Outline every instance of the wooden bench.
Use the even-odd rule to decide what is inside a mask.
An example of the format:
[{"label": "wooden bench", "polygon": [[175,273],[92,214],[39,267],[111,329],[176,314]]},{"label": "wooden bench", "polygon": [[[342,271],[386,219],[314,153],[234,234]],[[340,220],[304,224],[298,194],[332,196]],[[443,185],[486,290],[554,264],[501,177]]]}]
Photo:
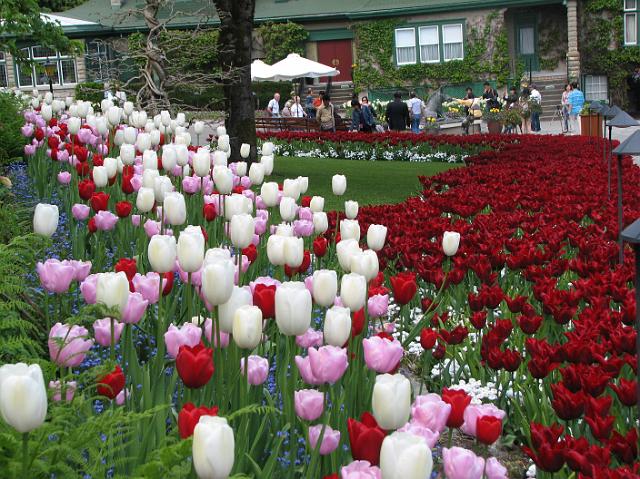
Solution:
[{"label": "wooden bench", "polygon": [[[315,119],[303,118],[281,117],[256,117],[255,122],[257,131],[290,131],[315,132],[319,132],[319,124]],[[346,131],[350,129],[351,125],[351,119],[336,118],[336,131]]]}]

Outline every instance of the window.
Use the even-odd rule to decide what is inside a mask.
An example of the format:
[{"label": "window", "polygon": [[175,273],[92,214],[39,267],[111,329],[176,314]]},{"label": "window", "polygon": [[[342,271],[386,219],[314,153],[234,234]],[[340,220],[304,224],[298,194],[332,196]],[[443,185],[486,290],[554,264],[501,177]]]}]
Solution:
[{"label": "window", "polygon": [[426,26],[419,28],[420,59],[422,63],[440,62],[438,26]]},{"label": "window", "polygon": [[624,0],[624,45],[638,45],[638,0]]},{"label": "window", "polygon": [[97,40],[95,41],[87,42],[86,47],[85,63],[88,77],[90,80],[103,82],[109,80],[109,46],[104,42]]},{"label": "window", "polygon": [[395,30],[396,54],[396,61],[397,65],[416,64],[416,47],[415,28],[401,28]]},{"label": "window", "polygon": [[0,87],[7,87],[8,85],[8,80],[6,64],[6,58],[4,53],[0,51]]},{"label": "window", "polygon": [[586,75],[584,79],[584,86],[585,100],[590,102],[595,101],[608,101],[608,86],[607,77],[603,75]]},{"label": "window", "polygon": [[76,72],[75,59],[70,56],[64,56],[54,50],[40,46],[34,46],[22,49],[25,56],[34,61],[33,65],[16,63],[16,67],[18,87],[44,86],[49,84],[49,78],[45,71],[45,64],[50,63],[53,68],[53,73],[51,79],[52,84],[57,85],[65,85],[77,83],[77,76]]},{"label": "window", "polygon": [[442,25],[443,51],[443,56],[445,61],[459,59],[463,59],[463,32],[461,24],[451,24],[449,25]]}]

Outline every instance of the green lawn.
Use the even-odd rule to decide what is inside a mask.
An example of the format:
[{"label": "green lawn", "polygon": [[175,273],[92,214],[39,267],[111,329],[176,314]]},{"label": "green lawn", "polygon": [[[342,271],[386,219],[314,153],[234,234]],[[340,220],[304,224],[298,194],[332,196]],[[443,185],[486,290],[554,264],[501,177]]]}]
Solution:
[{"label": "green lawn", "polygon": [[[305,195],[317,195],[325,197],[325,212],[338,208],[343,209],[345,200],[357,200],[360,205],[397,203],[419,192],[420,186],[417,176],[422,175],[432,175],[461,165],[437,162],[429,163],[382,161],[372,162],[351,160],[278,157],[275,160],[274,170],[270,180],[281,182],[286,178],[305,176],[309,177],[309,188]],[[341,197],[336,197],[332,194],[331,179],[334,174],[344,174],[347,178],[347,192]]]}]

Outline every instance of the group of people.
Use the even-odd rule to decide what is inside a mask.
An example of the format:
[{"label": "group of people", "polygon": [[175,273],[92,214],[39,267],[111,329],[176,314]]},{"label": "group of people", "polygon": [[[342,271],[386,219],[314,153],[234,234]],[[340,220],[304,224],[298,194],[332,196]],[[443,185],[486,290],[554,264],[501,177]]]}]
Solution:
[{"label": "group of people", "polygon": [[581,134],[581,129],[580,114],[585,102],[585,98],[583,93],[579,88],[577,82],[573,82],[567,84],[563,93],[561,103],[562,107],[563,125],[563,133],[567,133],[577,135]]}]

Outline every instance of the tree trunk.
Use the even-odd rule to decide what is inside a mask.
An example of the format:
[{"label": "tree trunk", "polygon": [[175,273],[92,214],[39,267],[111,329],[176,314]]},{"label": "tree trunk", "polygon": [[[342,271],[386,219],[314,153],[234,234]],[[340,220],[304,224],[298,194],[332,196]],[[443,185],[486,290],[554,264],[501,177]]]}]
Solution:
[{"label": "tree trunk", "polygon": [[163,4],[163,0],[146,0],[143,10],[143,14],[145,22],[149,30],[146,41],[145,52],[146,61],[142,74],[144,81],[144,85],[139,91],[137,100],[145,109],[149,109],[154,112],[169,108],[169,100],[164,85],[166,78],[164,53],[158,45],[158,38],[164,26],[157,18],[159,9]]},{"label": "tree trunk", "polygon": [[256,153],[255,109],[251,91],[251,79],[252,35],[255,6],[255,0],[214,0],[221,23],[219,41],[220,51],[219,55],[223,78],[227,117],[225,122],[228,134],[230,138],[231,154],[230,161],[240,161],[240,144],[245,143],[251,144],[251,153],[248,162],[256,161]]}]

